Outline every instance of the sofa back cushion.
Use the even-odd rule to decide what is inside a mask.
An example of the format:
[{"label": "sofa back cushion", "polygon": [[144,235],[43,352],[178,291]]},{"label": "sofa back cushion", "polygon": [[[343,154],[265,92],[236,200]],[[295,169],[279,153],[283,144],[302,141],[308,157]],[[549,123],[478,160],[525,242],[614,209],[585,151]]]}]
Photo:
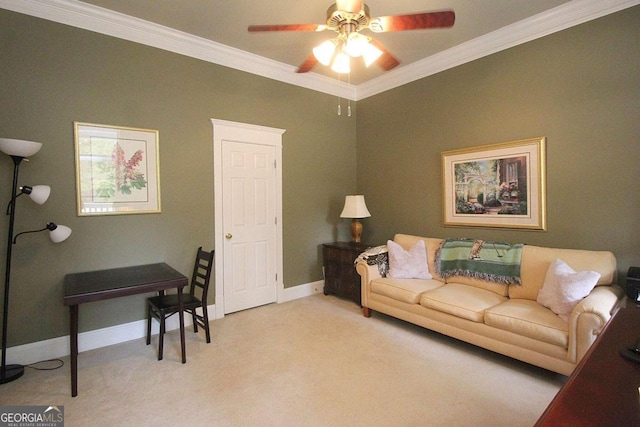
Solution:
[{"label": "sofa back cushion", "polygon": [[[598,251],[571,249],[563,249],[524,245],[521,264],[521,275],[522,285],[506,285],[468,277],[458,276],[448,278],[447,283],[461,283],[492,291],[502,296],[508,296],[512,298],[526,299],[535,301],[539,291],[542,287],[548,268],[555,259],[561,259],[576,271],[595,271],[601,275],[597,285],[609,285],[616,284],[617,277],[616,272],[616,260],[614,254],[608,251]],[[394,241],[408,250],[419,240],[423,240],[426,247],[429,271],[435,279],[444,282],[442,278],[437,274],[434,263],[436,253],[443,239],[423,237],[403,234],[395,234]]]},{"label": "sofa back cushion", "polygon": [[[434,279],[445,282],[445,280],[438,275],[436,271],[434,261],[436,257],[436,253],[444,239],[423,237],[401,234],[394,235],[394,242],[399,244],[407,250],[413,246],[419,240],[423,240],[425,243],[429,268],[429,272],[432,274]],[[447,283],[459,283],[472,286],[491,291],[501,296],[507,296],[509,293],[509,286],[507,285],[464,276],[453,276],[446,280]]]},{"label": "sofa back cushion", "polygon": [[559,259],[563,261],[576,271],[595,271],[601,275],[596,285],[611,285],[616,283],[616,258],[610,251],[598,251],[551,248],[525,245],[522,256],[521,271],[522,286],[509,285],[509,298],[536,300],[539,291],[542,287],[549,267],[554,260]]}]

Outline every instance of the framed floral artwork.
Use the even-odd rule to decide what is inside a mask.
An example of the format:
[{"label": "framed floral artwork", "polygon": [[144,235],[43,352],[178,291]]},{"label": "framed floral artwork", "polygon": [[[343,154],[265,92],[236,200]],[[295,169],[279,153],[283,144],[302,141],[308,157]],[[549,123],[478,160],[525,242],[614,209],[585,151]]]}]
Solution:
[{"label": "framed floral artwork", "polygon": [[78,216],[157,213],[161,213],[160,194],[159,157],[158,149],[159,135],[157,130],[141,129],[74,122],[77,207]]},{"label": "framed floral artwork", "polygon": [[510,142],[443,152],[442,157],[443,187],[443,214],[445,226],[508,228],[538,230],[546,230],[546,187],[545,170],[546,166],[545,153],[546,138],[541,137]]}]

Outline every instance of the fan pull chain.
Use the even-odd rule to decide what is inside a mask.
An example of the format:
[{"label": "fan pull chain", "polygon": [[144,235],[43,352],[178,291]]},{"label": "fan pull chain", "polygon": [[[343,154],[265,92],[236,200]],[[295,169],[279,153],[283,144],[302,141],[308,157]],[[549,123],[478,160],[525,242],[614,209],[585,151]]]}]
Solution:
[{"label": "fan pull chain", "polygon": [[[341,98],[339,94],[338,96],[337,115],[340,116],[342,115]],[[347,105],[347,117],[351,117],[352,115],[351,102],[349,97],[347,100],[348,104]],[[347,80],[349,86],[350,84],[350,71],[347,75]],[[338,73],[338,77],[339,83],[341,80],[341,75],[342,74]]]},{"label": "fan pull chain", "polygon": [[[352,113],[351,112],[351,107],[350,98],[348,98],[347,116],[350,117],[351,117]],[[350,72],[347,74],[348,78],[348,84],[350,87]]]},{"label": "fan pull chain", "polygon": [[[337,114],[339,116],[341,116],[342,111],[341,110],[341,98],[339,94],[338,96]],[[338,73],[338,79],[340,83],[341,81],[341,75],[342,74]]]}]

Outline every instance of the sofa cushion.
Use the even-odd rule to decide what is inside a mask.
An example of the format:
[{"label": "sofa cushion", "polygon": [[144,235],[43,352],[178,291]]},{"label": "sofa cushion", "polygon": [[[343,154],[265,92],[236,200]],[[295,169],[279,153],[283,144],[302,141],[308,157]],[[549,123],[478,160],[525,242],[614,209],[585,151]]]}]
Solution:
[{"label": "sofa cushion", "polygon": [[412,247],[406,250],[400,245],[390,240],[387,243],[389,259],[389,277],[404,279],[432,279],[433,277],[429,272],[426,249],[424,241],[420,240],[415,243]]},{"label": "sofa cushion", "polygon": [[461,276],[453,276],[446,279],[446,283],[457,283],[485,290],[490,291],[500,296],[506,297],[508,295],[510,286],[502,283],[493,282],[481,279],[471,277]]},{"label": "sofa cushion", "polygon": [[546,275],[544,285],[538,294],[537,301],[540,304],[550,309],[565,321],[568,321],[574,307],[592,291],[600,277],[599,273],[591,271],[585,271],[577,272],[562,260],[557,259],[551,263]]},{"label": "sofa cushion", "polygon": [[486,310],[484,320],[486,325],[490,326],[522,335],[533,339],[567,348],[568,344],[568,323],[564,321],[551,311],[534,301],[523,299],[511,299],[503,303],[490,308]]},{"label": "sofa cushion", "polygon": [[443,283],[432,279],[397,279],[388,277],[376,279],[371,282],[371,292],[376,294],[383,295],[398,301],[413,304],[417,304],[422,293],[432,290],[443,285]]},{"label": "sofa cushion", "polygon": [[487,290],[459,283],[448,283],[436,289],[423,293],[420,299],[420,304],[425,307],[433,309],[450,314],[479,323],[484,322],[484,313],[487,309],[503,302],[507,300],[507,298]]}]

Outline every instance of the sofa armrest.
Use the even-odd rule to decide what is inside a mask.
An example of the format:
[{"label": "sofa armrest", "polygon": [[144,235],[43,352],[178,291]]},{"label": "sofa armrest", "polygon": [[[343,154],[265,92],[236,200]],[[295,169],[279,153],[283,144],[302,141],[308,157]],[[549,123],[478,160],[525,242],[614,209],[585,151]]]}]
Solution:
[{"label": "sofa armrest", "polygon": [[584,356],[611,317],[612,313],[620,302],[624,292],[619,286],[613,285],[609,286],[598,286],[574,308],[569,321],[568,361],[577,364]]},{"label": "sofa armrest", "polygon": [[377,266],[378,265],[369,265],[364,261],[358,261],[356,264],[356,269],[357,273],[361,276],[361,304],[363,308],[363,312],[367,318],[368,308],[368,296],[370,292],[370,285],[371,281],[376,279],[382,277]]}]

